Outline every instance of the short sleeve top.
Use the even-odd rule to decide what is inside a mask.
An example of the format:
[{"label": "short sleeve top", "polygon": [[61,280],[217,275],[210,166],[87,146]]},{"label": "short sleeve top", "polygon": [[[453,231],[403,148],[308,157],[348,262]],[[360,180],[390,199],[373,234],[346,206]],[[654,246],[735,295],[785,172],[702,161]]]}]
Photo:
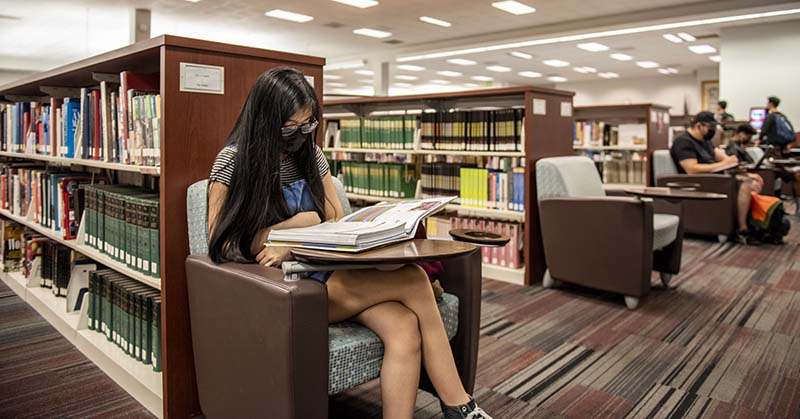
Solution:
[{"label": "short sleeve top", "polygon": [[[237,150],[236,145],[230,145],[223,148],[218,154],[212,166],[209,180],[215,182],[230,186],[233,175]],[[302,173],[297,165],[293,155],[289,155],[281,162],[280,173],[281,184],[286,185],[304,178],[304,174]],[[329,169],[328,163],[321,149],[315,145],[315,157],[320,177],[324,177],[328,173]]]},{"label": "short sleeve top", "polygon": [[670,151],[671,156],[679,173],[685,174],[685,171],[680,164],[681,161],[688,159],[696,159],[699,164],[710,164],[716,162],[713,144],[709,141],[704,140],[700,141],[693,139],[688,132],[684,132],[675,139]]}]

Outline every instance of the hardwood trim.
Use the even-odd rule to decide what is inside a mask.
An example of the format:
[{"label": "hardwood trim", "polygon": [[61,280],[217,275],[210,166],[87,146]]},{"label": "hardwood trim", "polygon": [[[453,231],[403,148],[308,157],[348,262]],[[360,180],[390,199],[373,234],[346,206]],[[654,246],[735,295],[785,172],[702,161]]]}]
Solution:
[{"label": "hardwood trim", "polygon": [[635,104],[620,104],[604,105],[582,106],[575,106],[575,114],[580,113],[585,111],[606,110],[618,109],[621,110],[630,110],[638,108],[646,107],[651,108],[658,108],[668,110],[672,107],[669,106],[651,103],[639,103]]},{"label": "hardwood trim", "polygon": [[326,59],[322,57],[310,56],[287,52],[262,49],[238,45],[188,38],[172,35],[161,35],[164,39],[164,45],[175,47],[180,47],[192,49],[200,49],[205,51],[238,55],[255,58],[269,59],[275,61],[282,61],[294,64],[305,64],[313,66],[324,66]]}]

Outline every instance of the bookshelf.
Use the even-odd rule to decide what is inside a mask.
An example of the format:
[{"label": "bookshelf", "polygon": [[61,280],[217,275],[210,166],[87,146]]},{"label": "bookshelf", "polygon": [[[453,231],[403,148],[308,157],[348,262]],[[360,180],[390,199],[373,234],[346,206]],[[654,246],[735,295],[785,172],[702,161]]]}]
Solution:
[{"label": "bookshelf", "polygon": [[611,184],[634,185],[646,184],[652,185],[653,181],[648,162],[651,161],[653,150],[669,148],[669,135],[671,120],[668,106],[646,103],[644,104],[625,104],[575,107],[574,116],[575,122],[573,148],[575,152],[588,156],[594,160],[604,181]]},{"label": "bookshelf", "polygon": [[[52,312],[44,316],[93,361],[116,380],[127,380],[135,383],[125,388],[158,417],[180,418],[201,415],[197,394],[184,264],[189,251],[186,215],[186,189],[194,182],[208,177],[212,162],[223,145],[256,78],[267,69],[278,66],[292,66],[310,77],[321,101],[323,58],[239,46],[167,35],[163,35],[28,77],[0,87],[0,99],[8,102],[47,99],[47,92],[73,91],[82,87],[97,86],[96,74],[128,72],[159,73],[162,111],[160,135],[161,166],[157,168],[16,153],[3,153],[9,157],[44,161],[49,164],[69,164],[158,176],[160,200],[160,243],[161,277],[159,282],[162,301],[162,349],[163,369],[154,386],[148,380],[149,392],[132,391],[140,381],[134,369],[117,356],[118,347],[92,342],[89,332],[71,327],[75,320],[66,313]],[[181,62],[224,67],[224,95],[181,91]],[[125,274],[141,280],[120,266],[103,259],[99,252],[75,241],[60,242]],[[13,219],[59,241],[51,232],[39,229],[29,221],[0,211],[0,216]],[[11,287],[25,295],[36,296],[35,289]],[[33,296],[26,301],[37,301]]]},{"label": "bookshelf", "polygon": [[[524,181],[525,189],[524,208],[523,212],[480,208],[457,205],[449,205],[446,210],[465,216],[522,223],[524,231],[523,257],[526,265],[521,269],[510,269],[484,264],[483,272],[486,277],[527,285],[540,281],[546,268],[544,258],[536,200],[535,173],[535,162],[542,158],[572,154],[573,121],[572,116],[572,92],[529,86],[446,93],[384,97],[370,97],[328,101],[324,103],[324,114],[328,121],[348,118],[387,115],[420,115],[427,110],[445,111],[449,110],[524,109],[524,118],[522,124],[522,149],[518,151],[466,151],[422,149],[416,140],[412,149],[396,150],[391,149],[326,147],[334,156],[337,152],[375,154],[398,154],[410,157],[421,156],[432,156],[513,157],[522,159],[525,170]],[[347,194],[350,199],[371,202],[390,200],[386,198],[355,194]],[[422,162],[417,158],[417,172],[419,176]]]},{"label": "bookshelf", "polygon": [[105,169],[117,171],[129,172],[159,176],[160,174],[160,167],[155,166],[142,166],[117,163],[75,158],[58,157],[38,154],[13,152],[7,151],[0,151],[0,156],[31,160],[41,161],[61,165],[72,165]]}]

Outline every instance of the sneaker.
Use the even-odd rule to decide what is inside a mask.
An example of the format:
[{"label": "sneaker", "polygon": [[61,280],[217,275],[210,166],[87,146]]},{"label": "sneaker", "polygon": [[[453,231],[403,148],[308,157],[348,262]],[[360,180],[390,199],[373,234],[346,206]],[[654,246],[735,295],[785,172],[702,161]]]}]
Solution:
[{"label": "sneaker", "polygon": [[443,419],[494,419],[487,414],[479,407],[472,397],[467,404],[456,406],[448,406],[441,402],[440,403],[443,414]]},{"label": "sneaker", "polygon": [[750,234],[749,230],[745,229],[746,230],[740,230],[736,232],[736,241],[741,244],[746,245],[757,245],[761,243]]}]

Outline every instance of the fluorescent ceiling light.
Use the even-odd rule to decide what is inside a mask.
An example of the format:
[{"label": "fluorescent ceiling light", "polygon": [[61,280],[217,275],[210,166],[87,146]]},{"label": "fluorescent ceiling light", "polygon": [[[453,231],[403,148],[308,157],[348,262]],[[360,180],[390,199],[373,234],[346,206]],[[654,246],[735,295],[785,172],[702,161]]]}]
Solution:
[{"label": "fluorescent ceiling light", "polygon": [[413,80],[417,80],[418,78],[417,76],[407,75],[399,75],[395,76],[396,79],[405,80],[409,80],[409,81]]},{"label": "fluorescent ceiling light", "polygon": [[800,14],[800,8],[779,10],[711,18],[675,22],[594,32],[531,40],[485,46],[460,49],[417,55],[397,57],[396,61],[403,62],[440,58],[509,49],[516,49],[542,45],[547,45],[568,42],[573,42],[601,38],[649,32],[659,32],[682,28],[725,23],[790,15]]},{"label": "fluorescent ceiling light", "polygon": [[446,21],[426,16],[423,16],[419,18],[420,21],[431,24],[443,27],[451,27],[452,25],[451,23]]},{"label": "fluorescent ceiling light", "polygon": [[447,62],[453,64],[465,66],[474,65],[476,64],[476,61],[460,58],[454,58],[452,59],[448,59]]},{"label": "fluorescent ceiling light", "polygon": [[548,77],[548,80],[554,82],[566,82],[568,79],[564,77],[560,76],[552,76]]},{"label": "fluorescent ceiling light", "polygon": [[619,74],[612,72],[605,72],[597,74],[599,77],[608,79],[619,78]]},{"label": "fluorescent ceiling light", "polygon": [[549,59],[543,61],[544,64],[549,66],[556,67],[564,67],[569,66],[569,62],[564,61],[556,59]]},{"label": "fluorescent ceiling light", "polygon": [[711,61],[719,63],[721,60],[721,56],[719,55],[713,55],[708,57]]},{"label": "fluorescent ceiling light", "polygon": [[430,80],[430,83],[439,84],[443,85],[446,84],[450,84],[450,81],[446,80],[436,79],[434,80]]},{"label": "fluorescent ceiling light", "polygon": [[447,70],[443,71],[438,71],[437,74],[448,77],[455,77],[462,76],[463,74],[459,72]]},{"label": "fluorescent ceiling light", "polygon": [[365,60],[354,60],[350,61],[347,61],[335,63],[327,64],[324,66],[324,70],[332,71],[339,70],[350,69],[363,67],[367,64]]},{"label": "fluorescent ceiling light", "polygon": [[692,45],[687,48],[692,52],[696,54],[708,54],[717,52],[717,51],[713,46],[706,44],[702,44],[698,45]]},{"label": "fluorescent ceiling light", "polygon": [[324,74],[323,77],[324,79],[329,80],[338,80],[342,79],[342,76],[329,74]]},{"label": "fluorescent ceiling light", "polygon": [[652,61],[637,61],[636,65],[642,68],[648,68],[646,69],[652,68],[656,68],[660,66],[661,65],[656,62]]},{"label": "fluorescent ceiling light", "polygon": [[361,69],[363,70],[357,70],[353,72],[360,75],[374,75],[374,71],[366,69]]},{"label": "fluorescent ceiling light", "polygon": [[467,87],[475,88],[473,87],[479,87],[479,85],[474,83],[466,83],[462,86]]},{"label": "fluorescent ceiling light", "polygon": [[492,77],[479,75],[478,76],[474,76],[470,78],[473,80],[478,81],[492,81],[493,79]]},{"label": "fluorescent ceiling light", "polygon": [[378,30],[369,28],[361,28],[353,30],[353,33],[360,35],[365,36],[376,38],[381,38],[379,39],[386,38],[392,36],[392,33]]},{"label": "fluorescent ceiling light", "polygon": [[574,67],[573,70],[575,71],[583,74],[596,73],[597,71],[595,68],[586,66],[582,66],[584,67]]},{"label": "fluorescent ceiling light", "polygon": [[592,52],[596,52],[605,51],[609,49],[609,47],[605,45],[598,43],[594,42],[590,42],[588,43],[582,43],[577,45],[578,48],[588,51]]},{"label": "fluorescent ceiling light", "polygon": [[366,8],[378,5],[380,2],[373,0],[332,0],[339,3],[356,7],[361,8]]},{"label": "fluorescent ceiling light", "polygon": [[487,70],[495,72],[510,72],[512,69],[508,67],[497,65],[490,65],[492,66],[487,66],[486,69]]},{"label": "fluorescent ceiling light", "polygon": [[621,61],[629,61],[633,59],[633,56],[627,54],[621,53],[612,53],[611,55],[610,53],[610,58]]},{"label": "fluorescent ceiling light", "polygon": [[358,83],[371,84],[374,82],[372,79],[361,79],[357,80]]},{"label": "fluorescent ceiling light", "polygon": [[663,68],[659,68],[657,71],[662,74],[669,75],[667,74],[671,74],[667,69]]},{"label": "fluorescent ceiling light", "polygon": [[684,40],[674,34],[668,33],[662,35],[664,39],[674,43],[682,43],[683,41]]},{"label": "fluorescent ceiling light", "polygon": [[397,69],[409,71],[413,71],[417,72],[426,70],[425,69],[425,68],[421,66],[412,65],[408,64],[403,64],[405,65],[399,65],[398,64]]},{"label": "fluorescent ceiling light", "polygon": [[337,82],[329,82],[324,84],[326,85],[324,86],[335,87],[345,87],[346,85],[345,83]]},{"label": "fluorescent ceiling light", "polygon": [[511,0],[508,1],[501,1],[492,3],[492,6],[496,8],[515,15],[520,15],[532,13],[537,10],[534,8],[519,2]]},{"label": "fluorescent ceiling light", "polygon": [[513,51],[509,53],[511,55],[518,58],[525,59],[529,60],[533,58],[533,55],[526,53],[517,51]]},{"label": "fluorescent ceiling light", "polygon": [[202,0],[186,0],[187,2],[196,3],[200,2]]},{"label": "fluorescent ceiling light", "polygon": [[665,70],[667,70],[669,74],[677,74],[680,72],[676,69],[671,67],[669,67]]},{"label": "fluorescent ceiling light", "polygon": [[409,83],[397,82],[399,83],[394,83],[395,88],[396,87],[400,87],[405,88],[410,87],[413,85]]},{"label": "fluorescent ceiling light", "polygon": [[542,74],[534,71],[523,71],[518,73],[519,76],[530,78],[537,78],[542,76]]},{"label": "fluorescent ceiling light", "polygon": [[303,23],[311,21],[314,19],[313,17],[297,13],[286,11],[279,9],[276,9],[265,12],[266,16],[299,23]]},{"label": "fluorescent ceiling light", "polygon": [[693,36],[687,33],[683,32],[680,32],[676,35],[679,37],[684,40],[688,42],[692,42],[696,41],[696,38]]}]

